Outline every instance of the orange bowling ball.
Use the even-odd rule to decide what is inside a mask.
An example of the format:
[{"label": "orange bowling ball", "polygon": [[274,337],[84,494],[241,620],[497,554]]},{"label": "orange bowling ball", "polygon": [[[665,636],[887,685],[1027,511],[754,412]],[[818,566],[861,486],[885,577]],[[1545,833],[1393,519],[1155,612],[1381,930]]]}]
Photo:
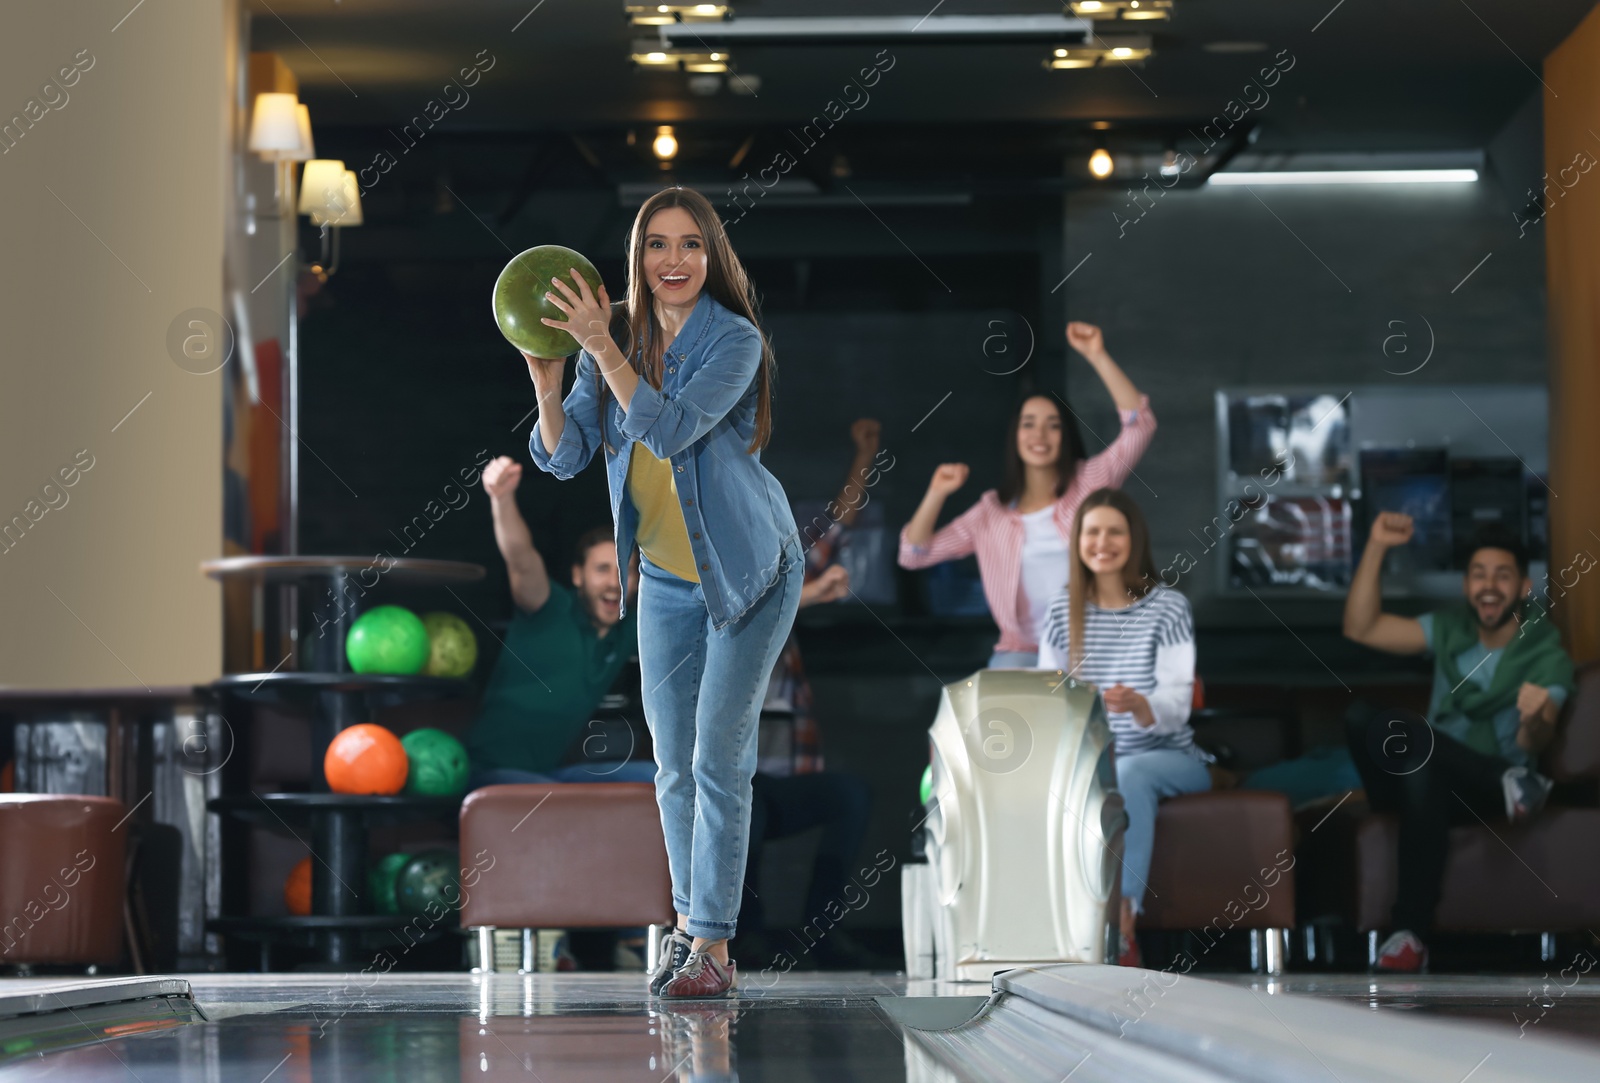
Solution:
[{"label": "orange bowling ball", "polygon": [[285,904],[291,915],[306,916],[311,913],[312,869],[310,856],[304,858],[295,865],[285,882],[284,893]]},{"label": "orange bowling ball", "polygon": [[364,723],[349,727],[340,732],[329,745],[324,762],[325,777],[331,790],[338,793],[370,795],[390,795],[399,793],[405,785],[408,774],[408,756],[400,739],[381,725]]}]

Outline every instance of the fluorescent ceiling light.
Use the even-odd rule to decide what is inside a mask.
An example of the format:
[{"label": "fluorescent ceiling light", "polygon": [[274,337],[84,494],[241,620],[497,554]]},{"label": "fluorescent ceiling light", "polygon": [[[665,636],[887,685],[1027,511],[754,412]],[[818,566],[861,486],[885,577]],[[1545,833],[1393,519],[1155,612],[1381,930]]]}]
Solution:
[{"label": "fluorescent ceiling light", "polygon": [[1224,172],[1212,174],[1207,182],[1214,185],[1271,185],[1417,183],[1466,183],[1478,181],[1477,169],[1458,168],[1452,169],[1332,170],[1265,172]]},{"label": "fluorescent ceiling light", "polygon": [[1065,15],[996,14],[992,15],[738,17],[726,22],[693,25],[669,24],[660,26],[661,38],[668,43],[705,48],[713,44],[742,43],[820,44],[857,41],[907,43],[935,41],[1085,41],[1093,30],[1091,20]]}]

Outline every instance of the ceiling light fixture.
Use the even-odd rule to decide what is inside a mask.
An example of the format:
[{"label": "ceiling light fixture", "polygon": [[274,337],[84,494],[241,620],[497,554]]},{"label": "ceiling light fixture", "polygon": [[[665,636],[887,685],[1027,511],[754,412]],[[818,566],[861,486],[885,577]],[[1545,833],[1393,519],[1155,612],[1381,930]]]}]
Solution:
[{"label": "ceiling light fixture", "polygon": [[664,43],[708,49],[749,44],[872,44],[876,46],[905,43],[946,42],[1086,42],[1093,28],[1093,22],[1064,13],[1032,14],[861,16],[746,16],[690,26],[671,21],[655,24]]},{"label": "ceiling light fixture", "polygon": [[641,41],[634,44],[630,59],[637,67],[649,70],[694,73],[721,74],[728,72],[732,56],[724,50],[689,49],[666,47],[656,41]]},{"label": "ceiling light fixture", "polygon": [[1089,168],[1092,175],[1099,179],[1105,179],[1113,172],[1114,164],[1112,157],[1104,147],[1099,147],[1091,154],[1089,161]]},{"label": "ceiling light fixture", "polygon": [[685,23],[697,23],[716,22],[732,18],[732,7],[725,4],[625,4],[625,13],[632,26],[658,26]]},{"label": "ceiling light fixture", "polygon": [[1297,185],[1320,184],[1427,183],[1470,183],[1479,180],[1478,170],[1469,168],[1442,168],[1434,169],[1336,170],[1215,173],[1208,178],[1208,183],[1215,185]]},{"label": "ceiling light fixture", "polygon": [[1053,56],[1045,61],[1045,66],[1052,70],[1064,70],[1090,68],[1113,64],[1141,63],[1153,53],[1148,36],[1097,37],[1098,46],[1078,46],[1058,47],[1053,50]]},{"label": "ceiling light fixture", "polygon": [[1097,20],[1114,20],[1147,21],[1168,20],[1171,14],[1172,0],[1076,0],[1068,5],[1076,16]]},{"label": "ceiling light fixture", "polygon": [[652,143],[652,150],[658,159],[666,161],[676,158],[679,148],[679,144],[675,136],[672,126],[668,125],[658,127],[656,135]]}]

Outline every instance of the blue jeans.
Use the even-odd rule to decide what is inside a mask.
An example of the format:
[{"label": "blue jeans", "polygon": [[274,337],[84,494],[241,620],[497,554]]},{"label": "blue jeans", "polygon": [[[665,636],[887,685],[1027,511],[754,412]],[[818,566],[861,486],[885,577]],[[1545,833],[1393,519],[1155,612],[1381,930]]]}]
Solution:
[{"label": "blue jeans", "polygon": [[1121,886],[1123,897],[1131,901],[1135,913],[1141,912],[1152,855],[1155,824],[1159,803],[1162,798],[1209,790],[1211,786],[1210,776],[1205,764],[1186,750],[1162,749],[1115,758],[1119,790],[1124,800],[1129,821],[1125,836],[1125,848]]},{"label": "blue jeans", "polygon": [[469,777],[468,790],[490,785],[537,783],[613,782],[655,782],[657,767],[650,761],[611,761],[607,762],[588,762],[557,767],[547,772],[533,772],[512,768],[491,768],[474,770]]},{"label": "blue jeans", "polygon": [[995,650],[992,655],[986,668],[1036,668],[1038,656],[1037,652],[1003,651]]},{"label": "blue jeans", "polygon": [[719,941],[734,936],[744,883],[757,748],[758,719],[771,672],[794,623],[803,576],[803,556],[792,538],[780,563],[778,580],[736,621],[716,631],[701,586],[676,577],[641,556],[638,607],[639,654],[644,706],[657,760],[656,790],[667,848],[675,909],[688,917],[687,932],[693,936]]}]

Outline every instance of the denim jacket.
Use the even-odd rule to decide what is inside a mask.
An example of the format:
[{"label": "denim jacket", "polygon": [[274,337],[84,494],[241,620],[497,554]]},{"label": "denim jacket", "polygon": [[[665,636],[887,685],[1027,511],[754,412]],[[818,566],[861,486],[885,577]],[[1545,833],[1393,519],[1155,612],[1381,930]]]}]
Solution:
[{"label": "denim jacket", "polygon": [[589,352],[580,352],[573,387],[563,402],[564,430],[554,454],[548,454],[536,426],[529,442],[535,466],[565,481],[586,467],[596,452],[604,448],[625,614],[627,569],[636,544],[638,512],[627,493],[628,472],[635,440],[671,465],[709,615],[717,630],[739,619],[776,581],[790,561],[801,559],[796,526],[782,485],[761,465],[760,454],[747,451],[755,429],[761,344],[756,327],[702,291],[693,311],[664,354],[661,390],[640,379],[627,411],[608,393],[604,418],[599,417],[598,369]]}]

